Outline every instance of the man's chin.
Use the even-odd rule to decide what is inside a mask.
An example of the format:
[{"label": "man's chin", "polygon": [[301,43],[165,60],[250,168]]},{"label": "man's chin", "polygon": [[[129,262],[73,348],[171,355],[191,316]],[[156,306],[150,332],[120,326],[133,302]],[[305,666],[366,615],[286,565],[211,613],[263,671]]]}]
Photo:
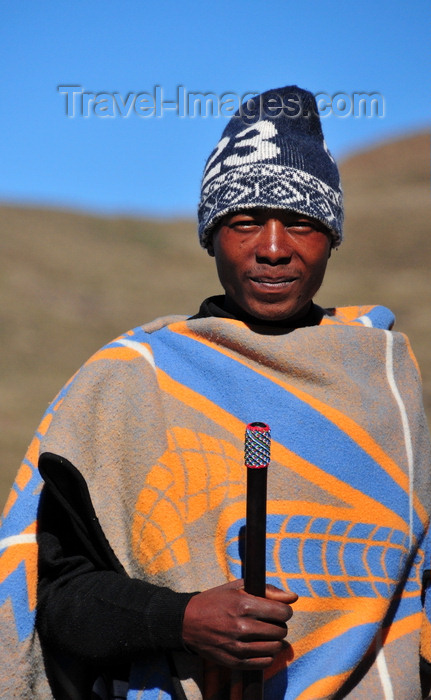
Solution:
[{"label": "man's chin", "polygon": [[225,293],[225,298],[226,308],[239,316],[245,313],[246,315],[259,321],[279,323],[283,321],[288,321],[291,323],[304,317],[309,311],[311,304],[311,300],[304,303],[288,303],[274,300],[271,302],[266,299],[265,300],[253,298],[235,299]]},{"label": "man's chin", "polygon": [[305,306],[301,307],[279,306],[276,304],[262,304],[251,306],[244,310],[251,316],[261,321],[270,322],[278,322],[287,321],[291,322],[303,318],[308,312],[310,308],[311,302],[308,302]]}]

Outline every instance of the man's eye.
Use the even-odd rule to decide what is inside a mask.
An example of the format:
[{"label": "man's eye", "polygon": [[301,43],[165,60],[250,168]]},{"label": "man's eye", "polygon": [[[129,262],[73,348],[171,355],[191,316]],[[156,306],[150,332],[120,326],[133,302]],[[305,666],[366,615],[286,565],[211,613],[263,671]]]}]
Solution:
[{"label": "man's eye", "polygon": [[251,230],[256,227],[256,228],[259,227],[259,223],[253,220],[240,220],[234,222],[230,224],[230,227],[235,229],[238,230]]},{"label": "man's eye", "polygon": [[293,233],[303,233],[301,234],[312,232],[316,228],[309,222],[305,222],[299,221],[290,224],[285,227]]}]

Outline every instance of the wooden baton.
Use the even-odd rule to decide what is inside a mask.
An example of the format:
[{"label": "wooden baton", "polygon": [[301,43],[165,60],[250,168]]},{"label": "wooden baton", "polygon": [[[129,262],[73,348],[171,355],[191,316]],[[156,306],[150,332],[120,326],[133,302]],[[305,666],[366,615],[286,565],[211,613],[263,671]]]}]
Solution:
[{"label": "wooden baton", "polygon": [[[270,460],[270,445],[271,439],[269,426],[261,422],[247,424],[245,434],[245,450],[244,461],[247,468],[246,525],[244,575],[244,587],[246,592],[258,597],[265,597],[266,577],[266,526],[267,470]],[[242,678],[242,700],[263,700],[264,688],[264,675],[262,670],[243,671]]]}]

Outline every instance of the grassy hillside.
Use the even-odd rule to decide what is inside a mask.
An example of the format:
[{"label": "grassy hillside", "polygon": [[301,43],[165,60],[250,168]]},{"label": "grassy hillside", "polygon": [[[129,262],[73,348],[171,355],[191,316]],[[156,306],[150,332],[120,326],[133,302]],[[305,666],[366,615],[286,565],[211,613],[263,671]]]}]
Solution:
[{"label": "grassy hillside", "polygon": [[[194,221],[158,221],[92,216],[76,212],[8,206],[0,206],[0,247],[3,273],[0,280],[2,348],[0,382],[0,417],[1,439],[0,505],[4,500],[20,460],[43,411],[59,388],[90,354],[107,341],[129,328],[166,313],[193,313],[203,297],[219,291],[213,262],[199,246]],[[380,303],[391,307],[397,315],[397,328],[408,333],[421,365],[424,379],[426,406],[431,416],[431,358],[428,350],[431,297],[428,276],[431,261],[429,183],[429,135],[421,133],[356,154],[341,164],[346,199],[346,241],[332,257],[325,282],[317,300],[324,305],[359,303]]]}]

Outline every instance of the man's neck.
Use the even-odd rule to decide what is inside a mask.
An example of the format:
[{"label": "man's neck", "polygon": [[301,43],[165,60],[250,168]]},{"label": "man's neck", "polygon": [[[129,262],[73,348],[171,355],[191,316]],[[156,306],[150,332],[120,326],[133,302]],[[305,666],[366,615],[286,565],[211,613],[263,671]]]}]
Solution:
[{"label": "man's neck", "polygon": [[256,318],[246,312],[234,302],[224,295],[218,295],[204,300],[198,312],[193,318],[211,317],[228,318],[242,321],[248,325],[272,328],[285,328],[290,330],[295,328],[318,325],[322,319],[323,311],[320,307],[311,302],[308,312],[300,318],[295,320],[287,319],[272,321],[264,320]]}]

